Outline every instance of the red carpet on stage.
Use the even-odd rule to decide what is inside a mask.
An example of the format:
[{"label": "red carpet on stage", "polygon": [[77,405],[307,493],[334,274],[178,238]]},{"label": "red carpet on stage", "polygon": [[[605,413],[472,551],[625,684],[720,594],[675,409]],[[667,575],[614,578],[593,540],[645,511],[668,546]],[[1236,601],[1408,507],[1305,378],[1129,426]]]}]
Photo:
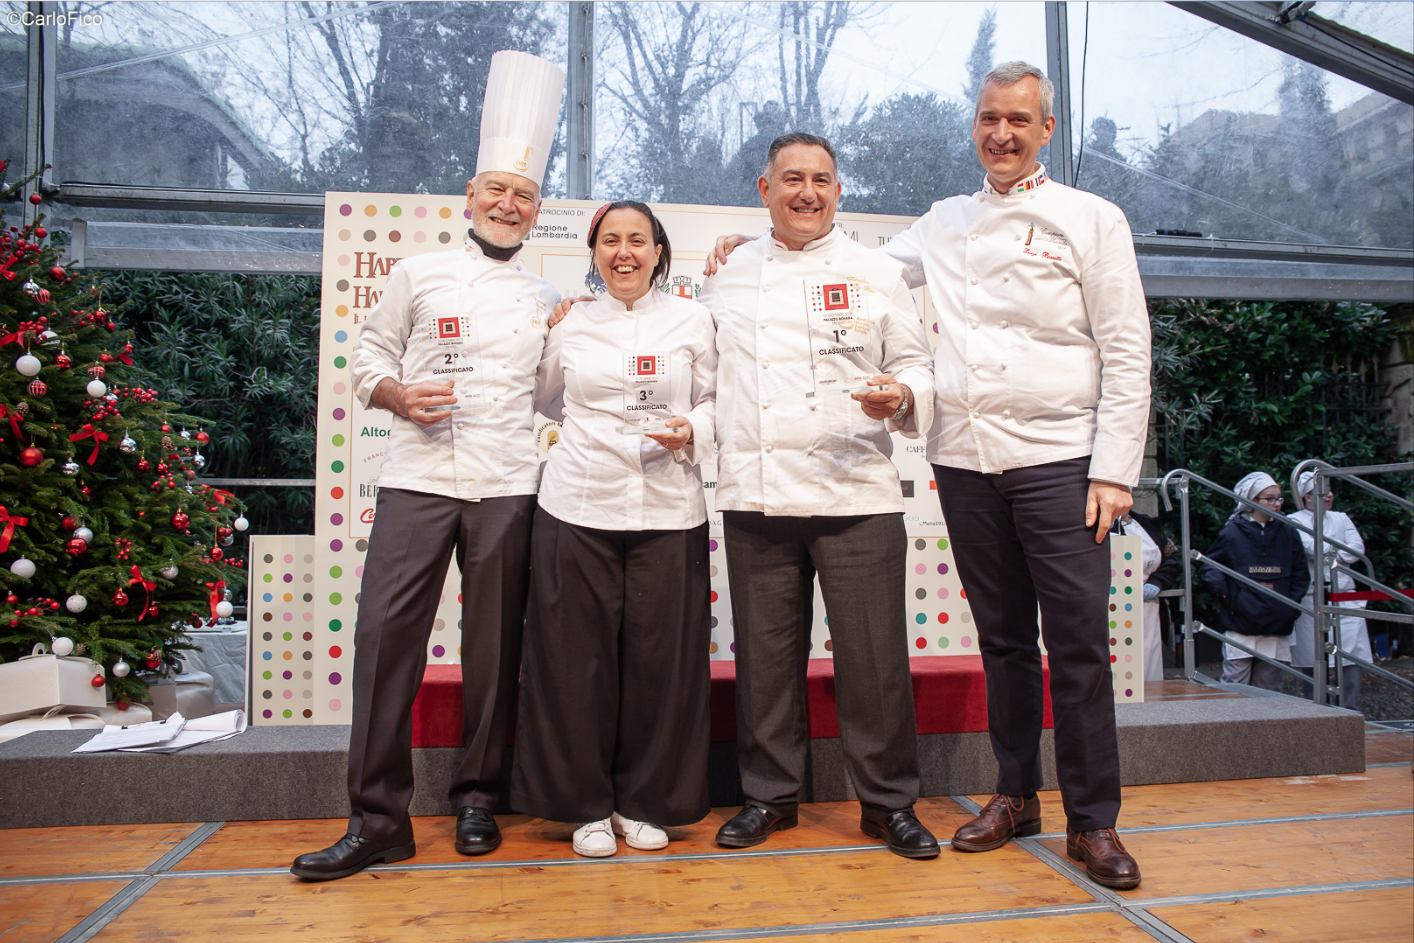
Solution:
[{"label": "red carpet on stage", "polygon": [[[985,684],[980,655],[962,656],[927,656],[910,658],[917,727],[920,734],[983,732],[988,729]],[[413,747],[461,747],[462,690],[460,665],[428,665],[412,714]],[[836,709],[832,658],[809,660],[807,681],[810,738],[840,737]],[[734,661],[711,661],[711,740],[733,742],[736,738],[734,691],[735,679]],[[1043,659],[1043,675],[1045,682],[1044,727],[1053,727],[1048,668]]]}]

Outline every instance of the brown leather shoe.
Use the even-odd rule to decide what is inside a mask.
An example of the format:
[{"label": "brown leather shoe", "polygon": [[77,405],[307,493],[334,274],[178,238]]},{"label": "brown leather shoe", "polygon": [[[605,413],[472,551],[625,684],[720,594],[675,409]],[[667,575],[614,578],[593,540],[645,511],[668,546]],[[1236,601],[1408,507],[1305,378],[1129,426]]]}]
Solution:
[{"label": "brown leather shoe", "polygon": [[1041,830],[1039,797],[1034,796],[1029,799],[998,794],[993,796],[978,816],[962,826],[955,832],[951,843],[954,848],[968,852],[984,852],[999,848],[1014,837],[1023,837],[1038,834]]},{"label": "brown leather shoe", "polygon": [[1067,854],[1073,859],[1085,862],[1087,876],[1097,883],[1112,888],[1125,890],[1137,887],[1141,881],[1140,869],[1134,858],[1127,853],[1114,828],[1107,828],[1080,832],[1067,829]]}]

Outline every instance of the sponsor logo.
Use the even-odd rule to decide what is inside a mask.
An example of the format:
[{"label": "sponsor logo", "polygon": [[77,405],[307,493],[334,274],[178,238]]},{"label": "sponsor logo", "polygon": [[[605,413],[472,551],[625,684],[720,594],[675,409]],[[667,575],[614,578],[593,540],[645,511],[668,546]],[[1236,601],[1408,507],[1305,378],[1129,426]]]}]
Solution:
[{"label": "sponsor logo", "polygon": [[824,309],[828,311],[845,310],[850,309],[849,288],[847,284],[822,285],[823,303]]},{"label": "sponsor logo", "polygon": [[527,147],[523,157],[513,161],[512,166],[518,171],[523,172],[527,170],[529,166],[529,159],[533,149],[532,147]]},{"label": "sponsor logo", "polygon": [[562,432],[562,424],[552,420],[542,423],[536,430],[536,439],[538,448],[542,455],[548,453],[549,449],[559,443]]},{"label": "sponsor logo", "polygon": [[367,508],[360,515],[360,522],[368,524],[374,522],[375,516],[375,510],[372,508]]},{"label": "sponsor logo", "polygon": [[459,338],[461,335],[460,319],[455,317],[440,317],[436,319],[436,327],[438,339],[455,338]]},{"label": "sponsor logo", "polygon": [[667,378],[666,356],[659,354],[649,354],[647,355],[633,355],[629,363],[629,379],[638,381],[662,378]]},{"label": "sponsor logo", "polygon": [[671,280],[670,289],[671,293],[680,297],[691,299],[695,298],[700,291],[700,287],[695,284],[690,276],[676,276]]},{"label": "sponsor logo", "polygon": [[472,335],[472,326],[468,318],[455,316],[435,316],[429,320],[427,336],[439,346],[444,347],[452,346],[461,347],[465,338]]}]

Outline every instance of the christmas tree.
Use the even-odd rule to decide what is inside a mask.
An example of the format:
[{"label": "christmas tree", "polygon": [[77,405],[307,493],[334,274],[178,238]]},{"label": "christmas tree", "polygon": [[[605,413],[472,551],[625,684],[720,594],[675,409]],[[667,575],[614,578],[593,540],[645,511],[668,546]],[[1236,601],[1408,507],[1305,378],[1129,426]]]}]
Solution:
[{"label": "christmas tree", "polygon": [[[196,480],[211,433],[146,387],[129,338],[102,304],[102,283],[60,268],[57,251],[46,246],[42,215],[34,223],[0,232],[0,585],[8,604],[0,608],[0,663],[30,655],[38,644],[58,655],[84,656],[100,667],[92,681],[122,707],[143,697],[147,688],[137,671],[167,672],[178,668],[177,653],[192,646],[185,630],[232,614],[228,597],[244,584],[243,562],[224,551],[247,525],[237,498]],[[23,183],[5,186],[5,163],[0,160],[0,201],[13,201]]]}]

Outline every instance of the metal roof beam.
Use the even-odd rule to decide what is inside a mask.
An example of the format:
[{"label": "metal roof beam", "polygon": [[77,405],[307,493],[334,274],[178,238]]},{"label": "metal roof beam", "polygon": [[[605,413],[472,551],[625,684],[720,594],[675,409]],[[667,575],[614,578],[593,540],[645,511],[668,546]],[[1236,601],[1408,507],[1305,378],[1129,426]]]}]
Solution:
[{"label": "metal roof beam", "polygon": [[322,216],[324,212],[324,193],[287,193],[258,191],[190,189],[130,186],[63,182],[54,200],[68,205],[77,206],[202,212]]},{"label": "metal roof beam", "polygon": [[[1265,2],[1185,2],[1170,0],[1172,5],[1407,104],[1414,104],[1414,55],[1311,13],[1298,11],[1304,4]],[[1284,11],[1291,19],[1282,23]]]}]

